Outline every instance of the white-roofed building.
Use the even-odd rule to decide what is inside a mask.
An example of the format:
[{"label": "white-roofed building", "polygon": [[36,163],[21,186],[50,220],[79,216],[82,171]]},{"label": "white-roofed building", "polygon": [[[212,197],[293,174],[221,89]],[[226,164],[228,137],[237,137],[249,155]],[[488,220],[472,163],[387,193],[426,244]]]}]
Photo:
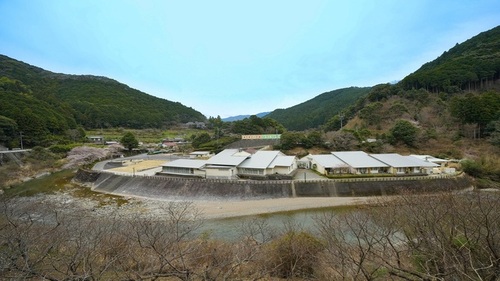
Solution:
[{"label": "white-roofed building", "polygon": [[371,174],[384,173],[388,172],[389,167],[390,166],[372,157],[368,154],[362,151],[342,151],[340,152],[332,152],[332,156],[333,155],[346,164],[351,168],[351,173],[358,174]]},{"label": "white-roofed building", "polygon": [[191,159],[201,158],[205,158],[205,159],[210,157],[214,155],[209,151],[195,151],[188,154]]},{"label": "white-roofed building", "polygon": [[348,165],[333,155],[332,154],[328,154],[312,155],[310,154],[301,159],[302,162],[306,162],[306,166],[317,171],[318,172],[325,175],[334,174],[350,173],[351,169]]},{"label": "white-roofed building", "polygon": [[439,165],[431,162],[424,161],[418,158],[410,156],[403,156],[399,154],[395,153],[390,153],[386,154],[371,154],[370,156],[388,165],[389,167],[388,173],[399,175],[406,174],[414,174],[431,173],[433,167],[439,167]]},{"label": "white-roofed building", "polygon": [[205,160],[180,159],[179,159],[166,163],[162,165],[162,170],[159,174],[175,175],[197,177],[205,177],[206,173],[204,169],[207,161]]},{"label": "white-roofed building", "polygon": [[240,149],[226,149],[212,157],[206,161],[205,169],[206,173],[206,178],[211,178],[232,179],[237,178],[237,167],[244,161],[249,158],[251,154]]},{"label": "white-roofed building", "polygon": [[424,161],[433,163],[437,164],[442,167],[443,167],[450,161],[448,160],[442,159],[434,157],[430,155],[416,155],[412,154],[409,156],[417,158]]},{"label": "white-roofed building", "polygon": [[297,161],[297,157],[295,156],[285,156],[280,155],[274,159],[270,166],[270,168],[272,168],[274,173],[277,174],[288,175],[294,172],[298,167]]},{"label": "white-roofed building", "polygon": [[258,151],[240,164],[238,167],[238,175],[257,176],[264,177],[271,174],[282,174],[287,175],[293,172],[297,167],[296,157],[292,156],[287,156],[279,151]]}]

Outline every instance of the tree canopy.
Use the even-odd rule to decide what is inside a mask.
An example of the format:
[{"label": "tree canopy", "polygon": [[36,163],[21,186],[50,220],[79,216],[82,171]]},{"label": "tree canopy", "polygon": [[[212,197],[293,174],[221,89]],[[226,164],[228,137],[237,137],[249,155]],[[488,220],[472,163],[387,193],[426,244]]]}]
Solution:
[{"label": "tree canopy", "polygon": [[460,90],[476,90],[490,86],[496,80],[500,79],[500,25],[488,31],[483,32],[445,52],[434,61],[424,64],[420,69],[404,78],[401,83],[405,89],[420,88],[424,88],[432,92],[438,92],[442,91],[454,93]]},{"label": "tree canopy", "polygon": [[28,146],[43,145],[50,145],[50,139],[65,136],[66,132],[75,129],[80,126],[88,129],[118,127],[139,129],[146,128],[160,128],[191,121],[204,121],[205,117],[197,111],[184,105],[155,97],[131,88],[114,80],[103,77],[84,75],[69,75],[53,73],[4,56],[0,54],[0,114],[5,117],[15,122],[15,126],[8,130],[3,132],[3,142],[15,139],[22,131]]},{"label": "tree canopy", "polygon": [[312,99],[292,107],[285,109],[278,109],[265,116],[271,118],[282,124],[286,129],[299,131],[302,130],[318,128],[324,125],[329,120],[337,114],[354,103],[360,98],[364,96],[370,91],[369,87],[362,88],[354,87],[339,89],[321,94]]},{"label": "tree canopy", "polygon": [[126,132],[122,138],[121,137],[120,143],[126,148],[130,151],[134,150],[133,149],[138,147],[139,143],[135,136],[132,132]]},{"label": "tree canopy", "polygon": [[418,128],[416,127],[410,122],[406,120],[398,120],[394,125],[391,130],[391,135],[393,139],[393,142],[396,143],[400,142],[405,144],[409,146],[414,146],[416,141],[418,132]]}]

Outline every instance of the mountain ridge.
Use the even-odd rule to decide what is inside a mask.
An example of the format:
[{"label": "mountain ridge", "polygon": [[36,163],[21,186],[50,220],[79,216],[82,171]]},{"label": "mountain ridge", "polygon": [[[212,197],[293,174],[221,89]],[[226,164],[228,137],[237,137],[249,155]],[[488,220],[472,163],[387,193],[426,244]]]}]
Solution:
[{"label": "mountain ridge", "polygon": [[320,94],[313,98],[291,107],[284,109],[277,109],[265,116],[274,119],[290,130],[294,130],[298,131],[320,127],[335,115],[356,102],[357,99],[367,94],[372,87],[356,87],[343,88],[334,90]]},{"label": "mountain ridge", "polygon": [[182,104],[157,97],[132,88],[127,85],[103,76],[65,74],[52,72],[0,54],[0,142],[7,143],[15,141],[19,136],[19,132],[23,132],[23,139],[28,146],[45,145],[56,142],[61,138],[80,127],[87,129],[121,127],[134,129],[155,128],[164,128],[192,121],[205,121],[206,117],[199,112]]},{"label": "mountain ridge", "polygon": [[263,112],[255,114],[240,115],[232,116],[224,118],[222,118],[222,121],[227,122],[237,121],[242,120],[249,117],[254,115],[260,118],[262,118],[268,115],[271,112]]}]

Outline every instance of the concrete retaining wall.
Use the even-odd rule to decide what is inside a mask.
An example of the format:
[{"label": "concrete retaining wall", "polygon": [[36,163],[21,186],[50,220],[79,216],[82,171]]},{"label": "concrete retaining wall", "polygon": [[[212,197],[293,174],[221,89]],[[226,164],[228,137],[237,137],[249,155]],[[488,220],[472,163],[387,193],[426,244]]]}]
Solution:
[{"label": "concrete retaining wall", "polygon": [[151,198],[185,199],[256,199],[298,197],[326,197],[349,196],[369,196],[394,194],[402,190],[410,190],[427,192],[431,191],[464,189],[471,186],[470,180],[466,177],[437,178],[423,177],[419,179],[400,179],[368,180],[364,179],[344,181],[327,180],[315,181],[292,181],[288,180],[274,181],[243,181],[195,179],[171,178],[159,176],[149,177],[138,176],[134,177],[117,175],[111,173],[83,170],[79,170],[75,176],[73,181],[92,187],[94,191],[132,196],[139,196]]},{"label": "concrete retaining wall", "polygon": [[405,180],[401,179],[393,180],[383,180],[379,181],[367,180],[338,182],[334,181],[294,182],[296,197],[325,197],[368,196],[375,196],[395,194],[406,190],[416,192],[430,192],[452,190],[458,190],[468,188],[472,185],[469,179],[465,177],[439,178],[433,178],[423,177],[418,180]]}]

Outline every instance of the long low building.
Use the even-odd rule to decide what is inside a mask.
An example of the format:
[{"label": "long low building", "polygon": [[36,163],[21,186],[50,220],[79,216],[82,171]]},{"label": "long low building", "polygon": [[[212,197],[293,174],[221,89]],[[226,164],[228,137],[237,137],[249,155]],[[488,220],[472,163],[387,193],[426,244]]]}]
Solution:
[{"label": "long low building", "polygon": [[343,151],[341,152],[332,152],[333,155],[346,164],[350,167],[350,173],[355,174],[373,174],[384,173],[388,171],[389,165],[376,159],[372,157],[368,154],[362,151]]},{"label": "long low building", "polygon": [[176,159],[176,160],[163,164],[161,174],[177,175],[181,176],[185,176],[200,177],[204,178],[206,174],[203,168],[206,164],[206,160],[182,159]]},{"label": "long low building", "polygon": [[428,174],[432,173],[432,169],[441,166],[432,162],[425,161],[413,156],[403,156],[396,153],[391,153],[389,154],[373,154],[370,156],[388,165],[389,165],[389,173],[397,175],[408,174]]},{"label": "long low building", "polygon": [[165,163],[162,167],[161,174],[218,179],[237,179],[242,176],[253,177],[260,177],[264,178],[270,175],[291,175],[297,168],[297,158],[294,156],[288,156],[278,151],[259,151],[254,154],[249,153],[240,149],[226,149],[207,160],[181,159]]},{"label": "long low building", "polygon": [[434,169],[441,165],[431,161],[423,160],[429,158],[422,158],[415,155],[403,156],[397,153],[379,154],[369,154],[362,151],[343,151],[339,152],[331,152],[330,154],[318,155],[307,155],[298,161],[305,167],[315,170],[320,173],[325,175],[340,174],[391,174],[395,175],[416,174],[428,174],[433,173]]}]

